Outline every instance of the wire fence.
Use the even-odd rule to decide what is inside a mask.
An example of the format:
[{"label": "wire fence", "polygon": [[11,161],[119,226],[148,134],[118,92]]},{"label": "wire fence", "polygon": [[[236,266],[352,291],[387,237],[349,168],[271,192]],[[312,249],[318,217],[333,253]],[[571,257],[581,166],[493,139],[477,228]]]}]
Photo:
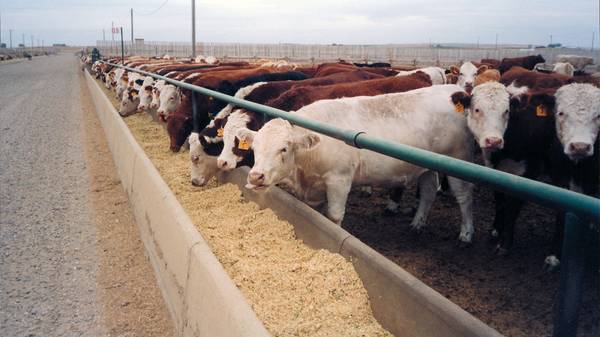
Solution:
[{"label": "wire fence", "polygon": [[[469,60],[479,60],[483,58],[501,59],[505,57],[516,57],[541,54],[548,62],[553,63],[557,54],[571,54],[592,57],[595,65],[600,63],[600,51],[592,51],[588,49],[574,48],[550,48],[524,49],[503,47],[465,48],[436,47],[419,45],[347,45],[295,44],[284,43],[278,44],[218,43],[197,43],[196,50],[198,55],[213,56],[223,60],[253,60],[264,59],[277,60],[281,59],[301,63],[313,63],[343,60],[354,62],[387,62],[397,65],[432,65],[445,66]],[[130,40],[124,43],[125,55],[158,56],[168,55],[178,57],[189,57],[192,53],[191,43],[179,42],[162,42],[137,40],[132,44]],[[109,41],[99,40],[96,44],[102,55],[121,55],[120,41]]]}]

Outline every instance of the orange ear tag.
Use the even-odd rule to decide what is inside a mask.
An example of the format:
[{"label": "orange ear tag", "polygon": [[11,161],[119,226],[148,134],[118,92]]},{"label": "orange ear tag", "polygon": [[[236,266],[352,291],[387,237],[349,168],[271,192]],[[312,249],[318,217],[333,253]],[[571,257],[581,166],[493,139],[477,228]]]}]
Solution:
[{"label": "orange ear tag", "polygon": [[243,150],[249,150],[250,146],[248,142],[245,140],[240,140],[238,144],[238,149]]},{"label": "orange ear tag", "polygon": [[223,137],[224,135],[224,130],[223,128],[219,128],[217,131],[217,136],[219,137]]},{"label": "orange ear tag", "polygon": [[541,117],[545,117],[547,116],[547,112],[545,107],[541,105],[537,105],[539,106],[536,106],[536,116]]},{"label": "orange ear tag", "polygon": [[464,113],[464,105],[463,107],[462,103],[459,102],[455,104],[455,111],[459,113]]}]

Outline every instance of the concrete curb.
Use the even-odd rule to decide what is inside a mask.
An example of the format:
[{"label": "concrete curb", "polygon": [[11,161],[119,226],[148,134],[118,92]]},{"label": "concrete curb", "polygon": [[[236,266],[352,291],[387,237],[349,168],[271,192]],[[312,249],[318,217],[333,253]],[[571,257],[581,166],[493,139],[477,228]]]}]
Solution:
[{"label": "concrete curb", "polygon": [[249,168],[243,167],[229,172],[219,174],[219,181],[236,183],[246,198],[255,202],[262,207],[269,207],[280,217],[293,224],[297,237],[313,248],[320,248],[339,253],[352,262],[362,281],[369,295],[374,316],[382,325],[396,336],[419,337],[427,336],[436,337],[501,337],[501,334],[462,309],[394,263],[375,251],[316,211],[279,188],[271,188],[263,193],[258,193],[244,188]]},{"label": "concrete curb", "polygon": [[128,195],[147,253],[154,268],[157,280],[179,336],[270,336],[264,326],[214,255],[152,163],[138,144],[117,112],[98,84],[86,70],[85,75],[87,85],[91,93],[96,110],[109,144],[121,182]]}]

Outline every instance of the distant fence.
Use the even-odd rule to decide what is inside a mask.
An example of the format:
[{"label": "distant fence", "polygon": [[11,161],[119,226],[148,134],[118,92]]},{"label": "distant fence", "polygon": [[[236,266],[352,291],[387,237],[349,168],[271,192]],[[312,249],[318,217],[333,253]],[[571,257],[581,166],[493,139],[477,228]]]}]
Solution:
[{"label": "distant fence", "polygon": [[[541,53],[548,62],[553,62],[557,54],[571,54],[594,57],[594,64],[600,64],[600,52],[587,49],[571,48],[552,48],[529,49],[507,48],[438,48],[419,45],[336,45],[304,44],[257,44],[235,43],[198,43],[196,48],[197,54],[207,56],[211,55],[221,59],[237,60],[268,59],[283,59],[302,63],[336,61],[340,59],[356,62],[389,62],[393,64],[414,65],[445,65],[456,64],[466,60],[478,60],[484,58],[501,59],[505,57],[517,57]],[[129,41],[124,44],[126,54],[131,55],[154,56],[161,56],[167,54],[178,57],[189,57],[191,53],[191,43],[177,42],[165,42],[137,41],[133,44]],[[96,45],[102,55],[121,55],[120,41],[97,41]]]},{"label": "distant fence", "polygon": [[43,55],[44,53],[53,54],[57,52],[56,48],[52,47],[32,47],[34,48],[28,47],[20,47],[16,48],[0,48],[0,55],[9,55],[13,56],[22,57],[26,53],[34,56],[37,55]]}]

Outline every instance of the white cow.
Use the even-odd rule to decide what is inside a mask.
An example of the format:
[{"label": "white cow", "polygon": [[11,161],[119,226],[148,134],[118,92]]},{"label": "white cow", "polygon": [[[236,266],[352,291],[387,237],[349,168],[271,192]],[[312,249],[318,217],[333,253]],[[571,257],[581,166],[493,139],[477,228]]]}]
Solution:
[{"label": "white cow", "polygon": [[570,63],[566,62],[559,62],[554,64],[553,72],[566,75],[569,76],[573,76],[574,74],[575,68]]},{"label": "white cow", "polygon": [[[290,186],[294,193],[304,200],[317,201],[316,196],[328,202],[327,215],[332,221],[340,224],[344,216],[347,198],[352,184],[374,186],[397,187],[418,180],[420,193],[418,210],[411,224],[412,228],[419,229],[424,225],[437,191],[437,177],[435,172],[367,150],[354,148],[330,137],[321,136],[302,128],[293,126],[288,122],[281,119],[273,119],[257,132],[246,129],[239,130],[237,134],[240,144],[249,144],[254,151],[255,163],[248,176],[248,188],[259,191],[276,184],[283,183]],[[318,101],[302,108],[295,113],[300,116],[346,129],[360,130],[381,138],[470,161],[473,155],[472,140],[464,116],[456,111],[450,95],[463,89],[456,85],[441,85],[400,93],[389,94],[372,97],[358,97]],[[474,231],[472,215],[472,185],[449,176],[449,182],[462,212],[462,221],[459,239],[464,242],[470,242]]]},{"label": "white cow", "polygon": [[459,69],[454,65],[450,67],[450,71],[455,75],[458,76],[457,84],[469,93],[473,89],[475,82],[476,76],[484,72],[490,68],[486,65],[481,65],[480,67],[476,67],[472,62],[464,62]]},{"label": "white cow", "polygon": [[424,68],[417,69],[410,71],[398,71],[397,77],[410,75],[419,71],[426,73],[430,78],[432,82],[432,85],[437,85],[446,84],[447,82],[445,74],[445,70],[439,67],[426,67]]},{"label": "white cow", "polygon": [[594,62],[593,58],[591,57],[575,55],[564,55],[560,54],[562,55],[558,55],[554,58],[556,63],[562,62],[560,63],[570,63],[577,70],[582,70],[588,65],[592,65]]}]

